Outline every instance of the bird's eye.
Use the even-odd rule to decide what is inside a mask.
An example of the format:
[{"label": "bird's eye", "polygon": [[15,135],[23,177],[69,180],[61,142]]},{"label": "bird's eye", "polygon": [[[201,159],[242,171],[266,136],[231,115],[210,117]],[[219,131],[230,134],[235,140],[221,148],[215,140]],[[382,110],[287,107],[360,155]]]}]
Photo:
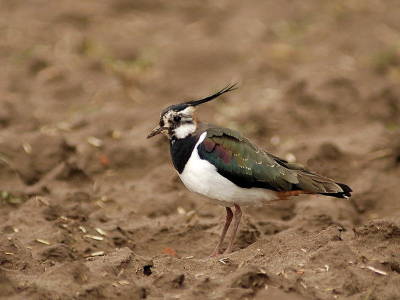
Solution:
[{"label": "bird's eye", "polygon": [[173,118],[175,122],[179,122],[181,120],[181,116],[177,115],[178,116],[174,116],[174,118]]}]

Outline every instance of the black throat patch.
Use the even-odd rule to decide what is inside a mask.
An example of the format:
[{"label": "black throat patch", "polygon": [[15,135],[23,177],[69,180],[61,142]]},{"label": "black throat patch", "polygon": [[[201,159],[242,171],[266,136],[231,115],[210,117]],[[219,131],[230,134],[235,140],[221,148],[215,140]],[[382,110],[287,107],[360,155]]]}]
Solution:
[{"label": "black throat patch", "polygon": [[195,135],[195,136],[189,134],[186,138],[182,139],[175,139],[170,140],[170,151],[173,164],[176,170],[181,174],[184,169],[186,164],[191,156],[193,150],[195,146],[198,141],[200,136]]}]

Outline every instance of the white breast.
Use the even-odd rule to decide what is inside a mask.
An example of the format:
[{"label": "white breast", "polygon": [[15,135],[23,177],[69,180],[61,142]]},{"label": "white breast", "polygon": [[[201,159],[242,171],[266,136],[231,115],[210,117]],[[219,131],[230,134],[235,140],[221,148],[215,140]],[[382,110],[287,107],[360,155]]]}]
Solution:
[{"label": "white breast", "polygon": [[179,175],[182,181],[189,190],[206,196],[212,199],[211,201],[224,206],[232,206],[235,204],[246,206],[260,206],[264,202],[274,200],[278,198],[273,191],[267,190],[268,189],[254,188],[248,189],[239,187],[218,173],[215,166],[199,157],[197,147],[205,138],[207,133],[205,131],[201,136],[195,147],[193,152],[185,167],[183,172]]}]

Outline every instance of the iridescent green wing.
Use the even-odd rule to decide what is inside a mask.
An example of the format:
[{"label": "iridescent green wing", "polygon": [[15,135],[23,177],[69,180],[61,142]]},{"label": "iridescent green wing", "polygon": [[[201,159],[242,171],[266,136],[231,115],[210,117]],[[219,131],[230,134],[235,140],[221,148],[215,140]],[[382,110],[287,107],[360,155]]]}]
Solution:
[{"label": "iridescent green wing", "polygon": [[241,187],[248,188],[257,187],[271,189],[277,191],[287,191],[292,190],[293,186],[299,183],[296,172],[287,168],[282,165],[285,161],[274,156],[264,151],[253,144],[240,133],[233,130],[218,127],[214,127],[207,130],[207,135],[203,142],[198,146],[199,157],[206,160],[217,168],[218,173]]},{"label": "iridescent green wing", "polygon": [[213,126],[207,130],[207,135],[203,142],[198,146],[198,150],[200,158],[205,159],[216,167],[218,173],[243,188],[250,188],[254,187],[270,189],[276,191],[284,191],[301,190],[310,193],[317,193],[341,198],[350,196],[351,188],[344,184],[336,182],[328,178],[316,174],[311,171],[307,170],[300,164],[290,163],[259,148],[238,132],[233,130]]}]

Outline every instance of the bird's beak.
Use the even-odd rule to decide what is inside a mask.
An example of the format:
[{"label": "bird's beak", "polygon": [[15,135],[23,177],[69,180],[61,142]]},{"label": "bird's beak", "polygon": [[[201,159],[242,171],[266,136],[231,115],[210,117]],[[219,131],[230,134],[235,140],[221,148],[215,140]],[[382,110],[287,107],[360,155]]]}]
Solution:
[{"label": "bird's beak", "polygon": [[165,128],[160,126],[159,124],[156,128],[151,131],[147,137],[147,139],[148,139],[163,132],[164,129],[165,131]]}]

